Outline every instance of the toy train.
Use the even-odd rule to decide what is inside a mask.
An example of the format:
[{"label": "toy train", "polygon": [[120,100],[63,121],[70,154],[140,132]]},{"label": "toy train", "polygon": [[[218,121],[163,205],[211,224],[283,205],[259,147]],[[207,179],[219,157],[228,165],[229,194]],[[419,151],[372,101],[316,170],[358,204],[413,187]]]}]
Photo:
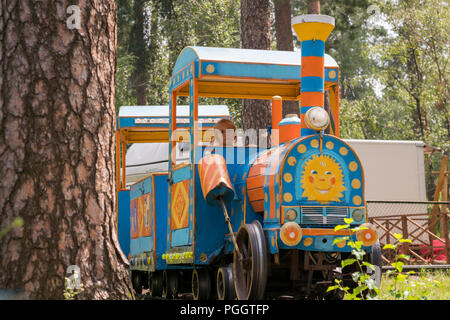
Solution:
[{"label": "toy train", "polygon": [[[334,59],[324,53],[324,43],[334,27],[334,18],[322,15],[306,15],[293,18],[293,27],[302,42],[302,52],[294,52],[196,47],[186,47],[178,57],[170,82],[170,105],[162,114],[155,114],[165,107],[123,107],[118,117],[117,132],[118,210],[119,239],[123,252],[129,256],[132,281],[136,292],[149,287],[151,295],[177,299],[180,292],[191,292],[194,299],[263,299],[284,291],[298,295],[327,297],[326,288],[337,278],[345,278],[352,268],[340,269],[341,261],[349,256],[352,249],[347,242],[358,239],[374,264],[380,264],[380,251],[375,228],[367,222],[364,194],[364,173],[358,156],[352,148],[339,138],[339,69]],[[255,146],[231,146],[221,147],[209,145],[210,130],[220,118],[229,118],[229,113],[218,107],[198,106],[198,97],[270,99],[272,103],[272,147],[262,149]],[[168,158],[166,170],[154,172],[127,187],[125,150],[127,143],[161,143],[167,145]],[[300,117],[288,116],[282,119],[282,100],[301,100]],[[353,226],[366,225],[361,231],[335,230],[335,226],[345,224],[351,217]],[[178,96],[188,97],[190,106],[177,106]],[[330,96],[328,113],[324,107],[324,91]],[[185,155],[184,159],[177,154],[183,144]],[[148,114],[138,114],[139,110],[149,110]],[[334,241],[344,236],[348,240]]]}]

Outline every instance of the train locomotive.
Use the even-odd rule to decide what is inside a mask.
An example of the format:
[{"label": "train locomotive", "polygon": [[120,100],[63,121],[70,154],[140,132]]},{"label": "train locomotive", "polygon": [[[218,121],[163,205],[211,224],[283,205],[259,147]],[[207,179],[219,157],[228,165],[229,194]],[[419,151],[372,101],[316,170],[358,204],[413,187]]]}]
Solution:
[{"label": "train locomotive", "polygon": [[[170,84],[169,120],[166,129],[141,126],[153,120],[143,121],[133,129],[131,125],[118,125],[118,145],[125,146],[121,139],[134,130],[139,138],[133,142],[165,141],[169,147],[168,171],[152,174],[126,188],[119,177],[119,238],[122,248],[128,248],[132,281],[137,292],[148,287],[152,296],[176,298],[183,292],[191,292],[194,299],[266,299],[277,293],[289,291],[292,295],[330,297],[326,289],[336,278],[347,279],[352,269],[341,270],[341,261],[349,257],[352,249],[348,241],[361,241],[367,257],[375,264],[382,263],[376,228],[368,223],[364,195],[364,172],[358,156],[350,146],[339,138],[339,67],[332,57],[325,54],[325,42],[334,27],[334,18],[322,15],[304,15],[292,18],[293,28],[302,42],[302,53],[294,52],[198,47],[187,47],[181,53],[175,65]],[[208,120],[199,116],[198,97],[270,99],[272,103],[271,147],[266,149],[251,145],[221,147],[209,145],[211,126],[205,125]],[[177,111],[177,100],[179,96],[189,97],[189,120],[181,126]],[[289,115],[282,119],[282,100],[300,100],[300,117]],[[188,161],[177,161],[176,150],[181,143],[190,145]],[[346,224],[351,217],[351,226],[365,226],[355,233],[347,229],[335,230],[335,226]],[[324,108],[325,90],[330,94],[329,111]],[[117,164],[125,167],[123,153],[118,150]]]}]

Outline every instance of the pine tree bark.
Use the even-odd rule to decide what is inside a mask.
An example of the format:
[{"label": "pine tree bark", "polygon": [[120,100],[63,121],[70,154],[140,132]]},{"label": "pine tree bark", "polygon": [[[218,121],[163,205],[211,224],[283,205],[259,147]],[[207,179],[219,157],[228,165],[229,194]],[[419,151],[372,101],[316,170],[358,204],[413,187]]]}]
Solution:
[{"label": "pine tree bark", "polygon": [[[277,47],[277,50],[286,51],[294,51],[292,30],[291,23],[291,5],[290,0],[274,0],[275,20],[275,31]],[[299,101],[289,101],[285,100],[283,103],[283,117],[289,114],[295,114],[300,115],[299,105]]]},{"label": "pine tree bark", "polygon": [[[241,34],[242,48],[251,49],[260,49],[269,50],[271,45],[270,24],[270,4],[269,0],[241,0]],[[244,130],[251,129],[266,129],[271,123],[271,106],[270,101],[264,100],[258,100],[244,99],[242,107],[242,124]]]},{"label": "pine tree bark", "polygon": [[113,136],[115,121],[114,101],[115,97],[116,27],[116,2],[107,0],[79,1],[81,29],[68,29],[67,19],[71,16],[66,11],[73,1],[0,0],[0,178],[0,229],[8,225],[17,217],[23,217],[23,227],[10,232],[0,240],[0,288],[24,290],[25,296],[34,299],[62,299],[68,267],[74,264],[80,268],[82,284],[86,290],[77,297],[84,299],[124,299],[134,296],[126,268],[128,262],[119,248],[115,224],[115,204],[113,155],[115,148]]}]

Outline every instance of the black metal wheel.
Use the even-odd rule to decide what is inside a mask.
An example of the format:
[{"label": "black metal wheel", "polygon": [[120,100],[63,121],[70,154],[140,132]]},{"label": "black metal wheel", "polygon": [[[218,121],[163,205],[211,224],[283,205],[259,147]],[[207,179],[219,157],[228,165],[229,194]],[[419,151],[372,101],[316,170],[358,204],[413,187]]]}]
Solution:
[{"label": "black metal wheel", "polygon": [[152,297],[161,297],[163,293],[163,272],[161,271],[156,271],[151,274],[149,287],[150,287]]},{"label": "black metal wheel", "polygon": [[194,269],[192,273],[192,292],[194,300],[210,300],[212,296],[212,286],[211,279],[208,269]]},{"label": "black metal wheel", "polygon": [[230,265],[221,267],[218,269],[216,278],[217,296],[218,300],[234,300],[236,297],[234,285],[233,274],[233,266],[231,263]]},{"label": "black metal wheel", "polygon": [[168,270],[164,272],[166,273],[165,287],[164,291],[165,293],[166,299],[176,299],[178,296],[179,291],[180,287],[180,279],[178,271],[172,270]]},{"label": "black metal wheel", "polygon": [[251,223],[241,226],[237,234],[236,239],[237,244],[242,256],[242,260],[240,260],[237,251],[234,251],[233,272],[234,283],[236,295],[239,300],[260,300],[264,297],[268,274],[267,257],[267,249],[265,235],[260,223],[256,220]]},{"label": "black metal wheel", "polygon": [[140,271],[131,271],[132,282],[133,288],[134,289],[136,294],[142,294],[142,275]]}]

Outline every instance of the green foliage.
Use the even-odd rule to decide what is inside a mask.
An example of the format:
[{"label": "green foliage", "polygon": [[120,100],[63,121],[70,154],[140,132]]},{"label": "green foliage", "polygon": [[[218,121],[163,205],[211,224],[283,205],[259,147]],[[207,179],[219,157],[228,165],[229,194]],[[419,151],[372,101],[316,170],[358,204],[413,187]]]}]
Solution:
[{"label": "green foliage", "polygon": [[[376,299],[380,289],[376,287],[375,282],[365,270],[368,268],[375,271],[375,267],[371,264],[364,260],[366,253],[362,248],[362,241],[357,241],[349,240],[349,237],[340,237],[333,240],[333,245],[342,241],[347,241],[347,243],[352,249],[351,253],[353,257],[342,260],[341,265],[342,270],[347,267],[352,266],[357,266],[351,276],[355,286],[350,287],[344,285],[343,279],[335,279],[335,285],[328,287],[327,292],[335,290],[339,290],[343,291],[347,300],[361,300],[370,299],[368,300]],[[354,221],[350,218],[345,220],[346,225],[339,225],[335,227],[334,231],[348,229],[354,232],[368,228],[360,226],[354,228],[350,228],[350,224]]]},{"label": "green foliage", "polygon": [[[391,265],[394,269],[386,272],[386,276],[391,278],[393,280],[389,285],[387,291],[389,294],[388,298],[396,300],[427,300],[428,289],[434,288],[440,285],[438,280],[428,281],[421,281],[412,279],[411,276],[415,274],[415,271],[403,272],[404,261],[409,261],[410,257],[400,252],[401,245],[407,243],[411,243],[411,239],[404,239],[402,235],[396,233],[394,236],[398,242],[395,244],[387,244],[382,248],[385,250],[393,250],[395,254],[395,258]],[[418,294],[412,292],[411,288],[415,287],[422,287],[423,290]]]},{"label": "green foliage", "polygon": [[[183,1],[161,0],[150,0],[145,2],[145,10],[146,42],[144,46],[149,53],[148,65],[144,66],[148,71],[147,104],[152,105],[167,105],[169,101],[169,81],[175,62],[181,51],[187,46],[240,47],[240,2],[233,0],[187,0]],[[118,15],[119,19],[118,32],[118,52],[116,84],[116,109],[123,105],[136,105],[137,101],[132,86],[136,59],[132,50],[132,35],[134,22],[133,1],[118,1]],[[226,104],[230,107],[232,116],[240,123],[241,112],[239,103],[234,99],[202,99],[199,103],[216,104]],[[186,98],[180,98],[179,104],[187,104]]]}]

